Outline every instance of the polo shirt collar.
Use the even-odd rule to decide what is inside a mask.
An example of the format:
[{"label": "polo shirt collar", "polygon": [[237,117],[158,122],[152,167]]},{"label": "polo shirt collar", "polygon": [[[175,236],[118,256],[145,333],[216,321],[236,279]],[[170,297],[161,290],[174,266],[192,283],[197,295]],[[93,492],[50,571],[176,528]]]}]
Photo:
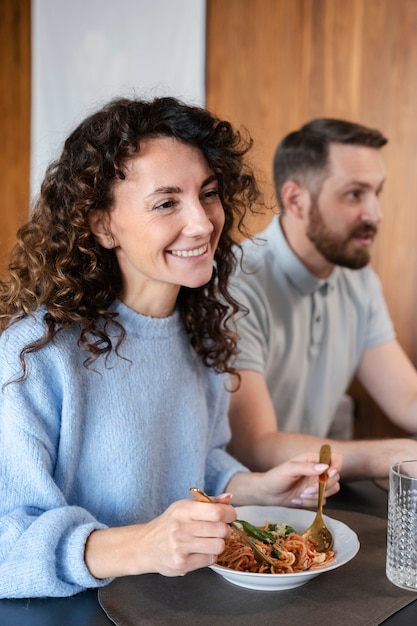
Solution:
[{"label": "polo shirt collar", "polygon": [[326,279],[319,279],[310,272],[293,251],[286,240],[281,224],[279,215],[276,224],[277,258],[279,264],[287,278],[302,295],[310,295],[317,291],[320,291],[325,294],[328,289],[334,289],[336,278],[340,268],[335,267],[331,275]]}]

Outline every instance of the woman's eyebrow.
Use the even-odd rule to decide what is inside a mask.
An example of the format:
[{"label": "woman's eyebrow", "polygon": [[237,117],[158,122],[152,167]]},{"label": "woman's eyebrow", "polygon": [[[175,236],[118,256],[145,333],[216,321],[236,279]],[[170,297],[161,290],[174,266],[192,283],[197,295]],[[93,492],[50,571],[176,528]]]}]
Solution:
[{"label": "woman's eyebrow", "polygon": [[158,187],[151,192],[145,197],[150,197],[157,194],[170,193],[179,193],[183,190],[180,187],[176,186],[171,186],[167,185],[169,186],[164,186]]},{"label": "woman's eyebrow", "polygon": [[217,182],[217,176],[214,174],[212,174],[204,180],[201,186],[202,187],[212,183],[213,182]]},{"label": "woman's eyebrow", "polygon": [[[182,191],[181,187],[168,185],[166,186],[161,186],[156,188],[149,194],[145,197],[150,197],[157,194],[172,193],[181,193]],[[201,187],[202,188],[212,183],[217,181],[217,177],[215,174],[211,174],[202,182]]]}]

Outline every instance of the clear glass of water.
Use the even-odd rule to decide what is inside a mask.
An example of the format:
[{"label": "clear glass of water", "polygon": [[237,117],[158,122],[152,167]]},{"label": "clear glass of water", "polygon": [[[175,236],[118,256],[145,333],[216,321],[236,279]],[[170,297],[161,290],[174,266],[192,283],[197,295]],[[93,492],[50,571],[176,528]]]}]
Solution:
[{"label": "clear glass of water", "polygon": [[395,464],[390,468],[389,483],[387,541],[386,574],[388,579],[394,584],[405,589],[417,591],[417,460],[407,460]]}]

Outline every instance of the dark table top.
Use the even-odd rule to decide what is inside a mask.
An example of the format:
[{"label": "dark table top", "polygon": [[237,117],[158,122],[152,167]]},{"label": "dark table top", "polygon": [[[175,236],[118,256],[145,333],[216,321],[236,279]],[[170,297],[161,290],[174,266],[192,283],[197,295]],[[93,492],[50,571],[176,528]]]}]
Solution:
[{"label": "dark table top", "polygon": [[[98,603],[96,590],[90,590],[69,598],[57,598],[14,600],[0,600],[0,626],[108,626],[112,624]],[[386,490],[370,481],[360,481],[342,486],[341,492],[327,501],[332,509],[348,510],[384,518],[387,514],[387,494]],[[385,621],[383,626],[407,626],[417,623],[417,602],[413,602]]]}]

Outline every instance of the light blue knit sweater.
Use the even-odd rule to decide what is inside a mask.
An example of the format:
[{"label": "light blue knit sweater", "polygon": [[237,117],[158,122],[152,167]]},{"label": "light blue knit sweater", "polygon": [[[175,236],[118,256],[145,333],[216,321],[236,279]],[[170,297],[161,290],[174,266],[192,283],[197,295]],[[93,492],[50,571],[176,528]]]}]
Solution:
[{"label": "light blue knit sweater", "polygon": [[128,334],[121,349],[124,360],[112,353],[106,364],[101,357],[94,367],[96,371],[87,370],[82,364],[87,355],[77,347],[78,329],[61,332],[54,343],[27,357],[28,377],[24,382],[3,385],[20,373],[18,356],[21,348],[43,333],[42,315],[38,314],[12,325],[0,338],[0,597],[66,596],[108,583],[94,579],[86,568],[83,556],[86,539],[93,529],[147,521],[162,513],[174,500],[189,497],[189,486],[199,486],[214,494],[222,492],[234,473],[245,469],[224,451],[228,438],[226,378],[203,366],[191,348],[178,313],[163,319],[145,318],[118,302],[113,306]]}]

